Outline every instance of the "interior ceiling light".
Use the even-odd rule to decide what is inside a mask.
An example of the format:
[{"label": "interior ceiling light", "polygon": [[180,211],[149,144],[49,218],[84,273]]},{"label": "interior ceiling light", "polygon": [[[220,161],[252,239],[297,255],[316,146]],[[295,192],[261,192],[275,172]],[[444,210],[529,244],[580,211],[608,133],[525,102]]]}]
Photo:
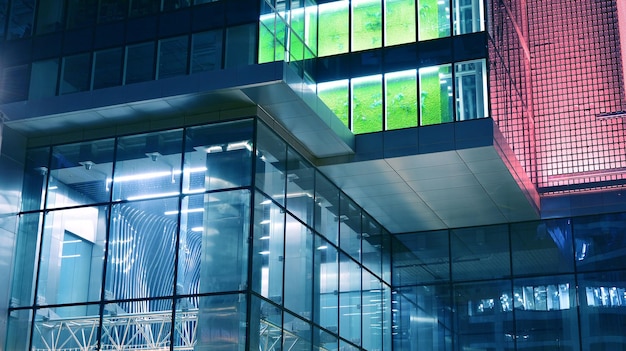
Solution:
[{"label": "interior ceiling light", "polygon": [[[173,175],[177,175],[181,174],[181,170],[172,170],[168,171],[163,171],[144,173],[132,174],[130,175],[116,176],[112,179],[113,178],[107,178],[107,182],[112,182],[114,178],[115,182],[123,182],[141,180],[151,179],[163,177],[168,177]],[[195,168],[185,168],[184,174],[205,172],[208,169],[205,167],[197,167]]]},{"label": "interior ceiling light", "polygon": [[86,170],[91,170],[95,164],[94,162],[90,161],[83,161],[78,163],[83,166],[85,169]]},{"label": "interior ceiling light", "polygon": [[145,155],[151,159],[153,161],[157,161],[159,157],[163,156],[158,152],[152,152],[150,153],[146,153]]}]

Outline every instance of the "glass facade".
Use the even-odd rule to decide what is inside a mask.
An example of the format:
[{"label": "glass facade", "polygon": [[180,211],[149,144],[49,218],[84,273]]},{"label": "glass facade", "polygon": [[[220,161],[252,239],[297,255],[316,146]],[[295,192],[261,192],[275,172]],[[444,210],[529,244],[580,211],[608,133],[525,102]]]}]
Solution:
[{"label": "glass facade", "polygon": [[623,333],[626,322],[626,302],[623,260],[618,259],[626,246],[625,213],[589,216],[395,235],[393,249],[394,319],[398,325],[393,331],[395,349],[464,350],[472,349],[489,350],[623,350],[626,343]]},{"label": "glass facade", "polygon": [[317,95],[355,134],[421,126],[488,117],[486,60],[482,59],[427,67],[415,69],[329,82],[321,82],[317,84]]},{"label": "glass facade", "polygon": [[389,237],[387,232],[263,123],[252,119],[32,149],[28,151],[14,273],[8,329],[28,331],[8,334],[7,350],[157,349],[162,350],[276,350],[280,345],[285,348],[338,350],[341,344],[354,349],[390,350],[391,311],[382,307],[391,303]]}]

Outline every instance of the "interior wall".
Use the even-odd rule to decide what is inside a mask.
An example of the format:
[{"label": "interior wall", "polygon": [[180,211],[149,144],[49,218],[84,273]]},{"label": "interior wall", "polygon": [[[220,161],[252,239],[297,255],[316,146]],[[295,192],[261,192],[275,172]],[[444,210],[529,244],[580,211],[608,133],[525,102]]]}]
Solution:
[{"label": "interior wall", "polygon": [[[8,128],[4,127],[0,121],[0,277],[9,277],[12,271],[13,255],[16,241],[17,217],[20,203],[25,153],[26,139]],[[0,346],[4,346],[6,339],[7,324],[10,290],[10,284],[0,284]]]}]

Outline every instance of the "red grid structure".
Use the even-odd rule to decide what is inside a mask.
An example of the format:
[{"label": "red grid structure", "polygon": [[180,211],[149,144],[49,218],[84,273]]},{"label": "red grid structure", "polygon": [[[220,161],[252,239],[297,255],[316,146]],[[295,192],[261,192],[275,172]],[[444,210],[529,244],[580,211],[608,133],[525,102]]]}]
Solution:
[{"label": "red grid structure", "polygon": [[[578,191],[611,187],[626,183],[626,121],[625,117],[607,118],[603,115],[626,110],[619,38],[619,24],[615,0],[572,1],[568,0],[494,0],[492,7],[492,20],[493,52],[490,56],[492,70],[491,74],[492,114],[520,160],[540,191],[544,193]],[[498,38],[497,21],[506,22],[511,22],[502,35]],[[511,91],[518,91],[518,97],[513,98]],[[507,69],[508,77],[504,76],[503,68]],[[527,37],[527,48],[523,43]]]}]

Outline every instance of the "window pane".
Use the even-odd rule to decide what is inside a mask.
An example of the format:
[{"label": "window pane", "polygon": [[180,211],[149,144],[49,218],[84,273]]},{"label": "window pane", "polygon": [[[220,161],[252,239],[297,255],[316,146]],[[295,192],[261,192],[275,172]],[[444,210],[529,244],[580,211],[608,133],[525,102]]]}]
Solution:
[{"label": "window pane", "polygon": [[347,53],[349,49],[349,1],[336,1],[331,3],[320,4],[318,8],[319,12],[318,45],[318,57],[326,56],[343,53]]},{"label": "window pane", "polygon": [[[42,242],[37,299],[37,305],[75,303],[79,302],[96,301],[100,299],[103,262],[106,234],[107,212],[106,207],[85,207],[75,209],[50,212],[46,215]],[[80,311],[83,307],[76,307],[74,313],[84,315]]]},{"label": "window pane", "polygon": [[163,11],[170,11],[182,8],[189,7],[191,2],[191,0],[164,0],[163,3]]},{"label": "window pane", "polygon": [[383,322],[383,316],[381,307],[383,298],[381,281],[367,271],[363,270],[362,277],[362,326],[362,345],[364,349],[371,350],[382,350]]},{"label": "window pane", "polygon": [[5,26],[8,16],[8,0],[0,0],[0,40],[4,39],[5,31]]},{"label": "window pane", "polygon": [[38,248],[38,243],[40,239],[41,221],[44,219],[40,213],[33,213],[29,214],[21,214],[19,220],[19,229],[17,235],[16,249],[14,255],[14,266],[10,305],[12,307],[31,306],[35,303],[33,294],[38,260],[37,256]]},{"label": "window pane", "polygon": [[304,38],[306,46],[311,50],[312,54],[316,57],[318,50],[318,8],[314,1],[310,0],[307,0],[305,10],[305,21],[306,25],[304,34]]},{"label": "window pane", "polygon": [[0,90],[3,94],[0,94],[0,102],[7,103],[27,100],[28,96],[29,82],[29,74],[30,70],[28,65],[20,65],[22,66],[17,66],[5,68],[2,72],[2,78],[0,81]]},{"label": "window pane", "polygon": [[352,51],[357,51],[381,47],[382,45],[382,8],[381,0],[352,0],[352,31],[351,35],[352,41]]},{"label": "window pane", "polygon": [[517,275],[530,274],[549,274],[573,272],[574,266],[572,230],[568,220],[547,220],[540,222],[528,222],[516,224],[511,224],[511,242],[512,252],[513,274]]},{"label": "window pane", "polygon": [[313,236],[310,230],[291,216],[287,214],[285,229],[285,245],[284,282],[289,285],[284,292],[284,304],[285,308],[306,319],[311,319],[312,303],[312,286]]},{"label": "window pane", "polygon": [[340,120],[348,127],[349,125],[349,83],[349,79],[337,81],[321,83],[317,84],[317,95]]},{"label": "window pane", "polygon": [[[112,209],[107,254],[106,278],[104,295],[107,300],[169,296],[173,295],[174,264],[176,237],[178,227],[176,221],[172,221],[165,213],[178,210],[178,196],[173,198],[136,202],[125,204],[114,205]],[[136,312],[137,306],[131,304],[132,310],[124,308],[120,313],[127,313]]]},{"label": "window pane", "polygon": [[416,41],[415,0],[385,0],[385,46],[397,45],[407,43],[412,43]]},{"label": "window pane", "polygon": [[339,283],[339,265],[337,249],[322,237],[315,235],[315,266],[313,280],[314,278],[314,290],[317,297],[315,299],[315,322],[325,328],[335,333],[338,333],[338,313],[339,303],[338,299]]},{"label": "window pane", "polygon": [[181,170],[182,130],[171,130],[164,132],[129,136],[118,139],[117,152],[117,161],[114,168],[115,172],[112,180],[113,200],[135,200],[178,195],[180,190]]},{"label": "window pane", "polygon": [[559,349],[561,345],[571,345],[570,350],[579,350],[578,343],[579,338],[578,321],[578,315],[576,305],[576,284],[573,276],[566,275],[535,278],[531,278],[515,280],[512,298],[504,294],[500,297],[500,304],[503,310],[509,310],[512,304],[515,309],[515,325],[518,347],[533,343],[541,343],[543,348]]},{"label": "window pane", "polygon": [[67,15],[67,28],[69,29],[86,27],[95,24],[97,15],[98,4],[98,0],[69,0],[67,4],[68,8]]},{"label": "window pane", "polygon": [[105,88],[120,85],[121,81],[122,67],[122,48],[117,48],[109,50],[97,52],[95,53],[94,66],[94,76],[93,89]]},{"label": "window pane", "polygon": [[315,187],[315,229],[327,239],[331,241],[334,245],[338,245],[338,230],[339,228],[337,218],[339,218],[339,189],[320,173],[316,172]]},{"label": "window pane", "polygon": [[348,256],[341,254],[340,258],[339,313],[340,319],[339,323],[340,327],[339,332],[340,336],[358,345],[361,344],[361,275],[362,270],[356,262],[352,261]]},{"label": "window pane", "polygon": [[[102,319],[102,330],[99,350],[134,349],[145,350],[153,348],[155,344],[167,350],[171,341],[169,332],[171,329],[172,299],[159,299],[161,300],[113,301],[104,306],[104,315]],[[89,335],[86,331],[78,335]],[[132,311],[127,314],[121,311]],[[119,310],[119,313],[112,311]]]},{"label": "window pane", "polygon": [[122,20],[126,18],[128,11],[128,0],[100,0],[100,4],[98,14],[98,23],[104,23]]},{"label": "window pane", "polygon": [[417,70],[410,70],[408,71],[389,73],[385,74],[386,110],[386,129],[389,130],[417,126],[418,122],[417,103]]},{"label": "window pane", "polygon": [[58,59],[34,62],[31,68],[29,99],[36,99],[55,96],[56,94],[57,82],[59,63]]},{"label": "window pane", "polygon": [[277,304],[282,305],[284,249],[284,244],[285,214],[283,210],[258,192],[255,198],[254,227],[253,268],[252,278],[253,290]]},{"label": "window pane", "polygon": [[195,193],[212,190],[246,186],[251,185],[252,149],[252,121],[245,121],[189,128],[186,137],[186,150],[192,150],[185,154],[185,161],[183,183],[183,192],[188,193]]},{"label": "window pane", "polygon": [[30,350],[30,345],[29,347],[31,332],[32,310],[14,310],[9,313],[7,333],[6,350]]},{"label": "window pane", "polygon": [[444,123],[452,121],[452,90],[451,65],[442,65],[423,68],[419,69],[420,101],[420,111],[421,121],[420,125],[427,125]]},{"label": "window pane", "polygon": [[626,324],[626,315],[624,311],[626,304],[626,273],[622,271],[580,274],[578,278],[580,309],[580,329],[582,344],[582,350],[618,350],[624,348],[624,335],[623,331]]},{"label": "window pane", "polygon": [[454,305],[456,332],[456,344],[459,350],[472,349],[478,349],[493,350],[497,349],[506,350],[515,350],[515,336],[508,336],[503,331],[514,330],[513,311],[510,305],[502,304],[500,299],[505,296],[512,297],[511,286],[511,281],[501,281],[480,282],[457,285],[454,287],[455,307]]},{"label": "window pane", "polygon": [[[302,60],[304,57],[305,14],[305,9],[302,7],[297,8],[292,8],[290,12],[291,18],[290,25],[291,31],[289,39],[290,39],[289,48],[290,54],[297,60]],[[292,2],[292,5],[296,2]]]},{"label": "window pane", "polygon": [[361,251],[362,261],[363,265],[379,277],[381,276],[382,262],[381,252],[382,240],[382,227],[370,216],[363,212],[362,219],[362,232],[361,236],[362,238],[361,243],[362,247]]},{"label": "window pane", "polygon": [[453,0],[454,31],[454,35],[484,31],[484,5],[482,0]]},{"label": "window pane", "polygon": [[150,42],[135,45],[127,47],[126,53],[125,84],[129,84],[146,81],[154,79],[154,43]]},{"label": "window pane", "polygon": [[287,145],[276,134],[263,124],[259,122],[257,132],[257,143],[258,157],[256,160],[256,176],[255,186],[281,205],[285,205],[286,179],[285,173],[287,165]]},{"label": "window pane", "polygon": [[32,35],[35,0],[24,0],[22,1],[11,1],[11,5],[9,13],[10,16],[8,26],[7,37],[8,41],[12,39],[27,38]]},{"label": "window pane", "polygon": [[64,29],[63,17],[64,13],[64,0],[47,0],[47,1],[38,1],[37,21],[36,32],[38,34],[42,34],[54,32]]},{"label": "window pane", "polygon": [[47,208],[57,208],[105,202],[109,201],[114,145],[114,139],[107,139],[91,142],[87,142],[53,147],[48,188]]},{"label": "window pane", "polygon": [[217,344],[221,350],[244,350],[246,342],[246,300],[246,295],[240,294],[231,294],[229,295],[224,295],[200,297],[198,311],[196,337],[197,342],[193,350],[196,351],[204,351],[215,350]]},{"label": "window pane", "polygon": [[181,37],[167,39],[159,41],[159,65],[158,78],[160,79],[187,74],[188,45],[188,39],[186,35]]},{"label": "window pane", "polygon": [[455,64],[455,83],[457,108],[456,115],[456,120],[460,121],[464,120],[487,117],[487,108],[488,104],[487,97],[486,74],[485,60],[478,60]]},{"label": "window pane", "polygon": [[[92,305],[68,307],[46,307],[40,308],[35,311],[35,320],[33,333],[32,350],[43,350],[50,349],[50,345],[63,345],[62,347],[72,350],[85,349],[95,349],[97,345],[97,332],[99,328],[100,318],[98,313],[99,309],[99,305],[93,303]],[[79,338],[75,335],[81,335],[85,337]],[[106,345],[100,345],[104,348]]]},{"label": "window pane", "polygon": [[308,225],[313,226],[314,184],[314,176],[315,170],[311,165],[291,149],[288,150],[287,170],[287,209],[295,216]]},{"label": "window pane", "polygon": [[339,218],[340,226],[340,248],[343,250],[358,262],[360,262],[361,244],[361,210],[356,203],[343,194],[341,194],[340,203],[340,214]]},{"label": "window pane", "polygon": [[265,14],[260,17],[259,26],[259,55],[258,62],[261,63],[271,62],[275,61],[276,49],[277,42],[275,36],[275,13],[268,13],[270,14]]},{"label": "window pane", "polygon": [[356,134],[381,131],[383,126],[382,119],[383,109],[382,98],[382,75],[375,75],[366,77],[352,78],[352,131]]},{"label": "window pane", "polygon": [[510,266],[509,237],[506,225],[496,225],[498,226],[478,227],[452,230],[450,242],[451,249],[452,275],[452,280],[494,279],[510,275]]},{"label": "window pane", "polygon": [[60,94],[64,94],[84,91],[88,91],[90,87],[91,59],[91,54],[82,54],[64,58],[60,86]]},{"label": "window pane", "polygon": [[[248,190],[236,190],[237,191],[211,193],[204,195],[204,211],[203,220],[192,228],[202,228],[200,262],[200,272],[199,293],[243,290],[246,285],[248,260],[248,250],[247,241],[249,230],[250,197]],[[194,199],[190,197],[191,209],[197,208],[193,204]],[[230,264],[224,265],[224,261]]]},{"label": "window pane", "polygon": [[226,37],[225,68],[229,68],[250,65],[254,63],[255,58],[256,36],[256,26],[252,24],[227,28]]},{"label": "window pane", "polygon": [[40,210],[44,208],[44,203],[47,178],[49,167],[50,149],[47,147],[27,150],[25,164],[24,173],[23,188],[21,196],[21,211]]},{"label": "window pane", "polygon": [[192,48],[191,69],[192,73],[217,70],[221,69],[222,65],[222,31],[220,30],[201,33],[197,33],[192,36]]},{"label": "window pane", "polygon": [[439,231],[425,232],[400,235],[395,235],[393,243],[393,286],[404,286],[414,284],[416,281],[424,284],[446,282],[450,281],[450,270],[448,230],[443,230]]},{"label": "window pane", "polygon": [[136,17],[148,15],[156,13],[160,11],[161,0],[131,0],[130,9],[130,17]]},{"label": "window pane", "polygon": [[617,213],[586,217],[572,219],[574,236],[576,266],[579,271],[608,270],[611,269],[622,269],[626,268],[626,260],[622,259],[622,253],[626,245],[626,229],[623,224],[626,222],[626,213]]},{"label": "window pane", "polygon": [[421,41],[450,36],[450,7],[449,0],[418,0],[419,10],[418,8],[419,18],[418,24],[419,32],[419,40]]}]

